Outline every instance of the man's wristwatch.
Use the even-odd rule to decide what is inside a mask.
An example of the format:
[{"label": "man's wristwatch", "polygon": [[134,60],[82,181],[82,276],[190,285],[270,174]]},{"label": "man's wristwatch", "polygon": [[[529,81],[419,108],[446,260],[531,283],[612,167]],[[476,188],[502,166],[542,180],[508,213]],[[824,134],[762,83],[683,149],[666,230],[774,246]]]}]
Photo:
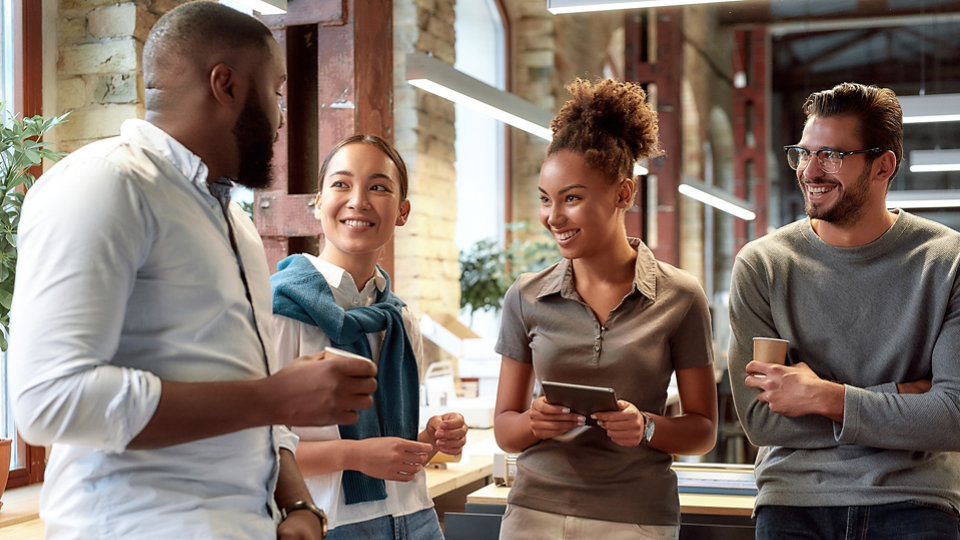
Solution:
[{"label": "man's wristwatch", "polygon": [[655,429],[655,424],[653,418],[645,413],[641,412],[645,422],[643,435],[639,445],[642,446],[647,445],[653,437]]},{"label": "man's wristwatch", "polygon": [[281,515],[284,520],[294,511],[307,510],[311,512],[320,520],[323,537],[326,537],[328,531],[327,526],[327,518],[324,511],[313,503],[308,501],[301,500],[293,503],[281,510]]}]

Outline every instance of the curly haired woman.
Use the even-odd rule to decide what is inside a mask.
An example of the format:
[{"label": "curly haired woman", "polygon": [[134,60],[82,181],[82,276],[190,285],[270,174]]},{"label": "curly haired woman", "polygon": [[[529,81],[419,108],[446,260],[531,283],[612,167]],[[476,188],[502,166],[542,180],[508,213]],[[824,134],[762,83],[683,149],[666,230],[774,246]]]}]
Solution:
[{"label": "curly haired woman", "polygon": [[[554,238],[564,259],[539,273],[523,274],[506,294],[496,352],[502,355],[495,423],[496,442],[506,451],[521,452],[501,529],[501,539],[646,538],[678,538],[679,511],[676,476],[670,468],[673,454],[703,454],[713,447],[716,437],[717,407],[708,304],[702,288],[694,276],[658,260],[641,241],[627,236],[623,215],[633,204],[637,187],[632,172],[636,160],[659,154],[657,118],[639,85],[608,80],[593,83],[578,79],[567,87],[572,96],[551,123],[553,137],[540,173],[540,221]],[[564,407],[531,395],[534,379],[611,387],[617,392],[619,411],[596,412],[590,420]],[[683,412],[678,416],[663,416],[670,379],[675,372]]]}]

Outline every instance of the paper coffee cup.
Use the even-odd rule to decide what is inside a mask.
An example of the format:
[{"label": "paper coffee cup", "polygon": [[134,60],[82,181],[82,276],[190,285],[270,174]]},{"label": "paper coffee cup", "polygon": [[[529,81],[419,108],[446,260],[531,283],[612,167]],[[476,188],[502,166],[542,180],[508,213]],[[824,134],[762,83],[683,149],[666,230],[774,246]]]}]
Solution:
[{"label": "paper coffee cup", "polygon": [[753,360],[768,363],[785,364],[787,350],[788,350],[789,341],[784,339],[764,337],[753,337]]}]

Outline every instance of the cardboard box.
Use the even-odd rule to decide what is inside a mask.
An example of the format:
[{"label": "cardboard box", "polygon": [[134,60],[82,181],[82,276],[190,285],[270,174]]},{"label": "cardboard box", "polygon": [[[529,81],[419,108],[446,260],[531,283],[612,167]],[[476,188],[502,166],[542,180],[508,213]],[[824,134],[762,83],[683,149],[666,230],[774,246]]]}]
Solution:
[{"label": "cardboard box", "polygon": [[424,314],[421,319],[420,328],[423,338],[433,343],[456,359],[454,368],[456,380],[465,379],[476,381],[477,397],[491,400],[495,399],[500,366],[500,357],[494,350],[494,343],[479,336],[468,327],[449,314],[429,315]]},{"label": "cardboard box", "polygon": [[[493,426],[494,405],[500,361],[493,348],[494,344],[478,335],[450,314],[423,315],[420,324],[421,333],[424,339],[430,341],[455,358],[454,377],[450,377],[448,369],[438,370],[431,365],[423,381],[425,402],[421,404],[421,422],[433,415],[448,412],[460,412],[470,427],[479,428],[488,428]],[[449,390],[454,380],[471,379],[477,388],[476,397],[463,397],[458,387],[453,393]],[[427,379],[432,372],[441,375],[434,380]],[[443,403],[438,402],[437,396],[444,396]]]}]

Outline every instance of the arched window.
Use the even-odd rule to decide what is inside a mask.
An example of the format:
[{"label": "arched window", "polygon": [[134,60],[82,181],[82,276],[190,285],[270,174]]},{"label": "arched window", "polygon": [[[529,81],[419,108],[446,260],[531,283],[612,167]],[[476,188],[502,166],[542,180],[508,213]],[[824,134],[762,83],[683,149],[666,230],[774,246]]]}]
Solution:
[{"label": "arched window", "polygon": [[[457,221],[455,231],[455,243],[461,251],[468,251],[479,241],[492,238],[502,245],[506,237],[507,163],[507,131],[502,123],[459,104],[455,108],[457,196]],[[507,34],[505,21],[495,0],[476,0],[456,3],[456,69],[498,89],[507,90]],[[497,329],[497,315],[489,312],[477,312],[471,322],[475,330],[485,337],[495,337]]]}]

